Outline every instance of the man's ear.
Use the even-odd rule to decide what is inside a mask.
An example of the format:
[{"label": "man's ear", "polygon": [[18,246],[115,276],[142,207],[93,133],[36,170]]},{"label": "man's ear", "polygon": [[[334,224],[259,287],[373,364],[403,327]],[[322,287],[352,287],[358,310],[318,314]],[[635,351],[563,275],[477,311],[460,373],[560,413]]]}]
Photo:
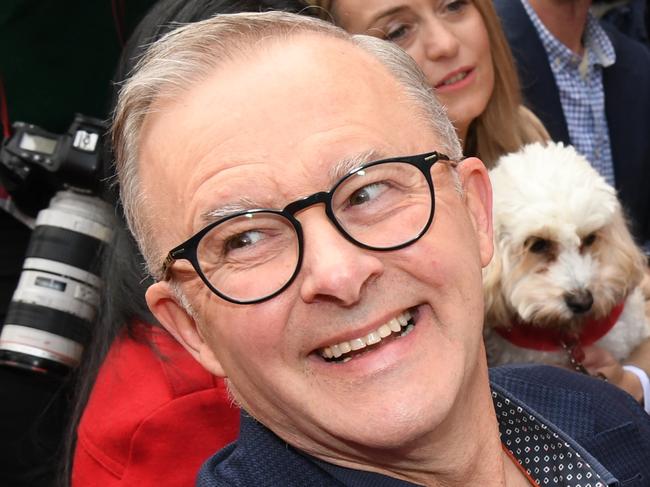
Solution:
[{"label": "man's ear", "polygon": [[465,194],[466,203],[478,238],[482,265],[484,267],[490,262],[493,252],[492,189],[487,170],[482,162],[474,157],[464,159],[458,167],[458,171]]},{"label": "man's ear", "polygon": [[226,377],[220,362],[204,337],[195,320],[179,302],[177,297],[168,282],[156,282],[147,289],[146,298],[147,304],[154,315],[163,326],[202,366],[214,375],[221,377]]}]

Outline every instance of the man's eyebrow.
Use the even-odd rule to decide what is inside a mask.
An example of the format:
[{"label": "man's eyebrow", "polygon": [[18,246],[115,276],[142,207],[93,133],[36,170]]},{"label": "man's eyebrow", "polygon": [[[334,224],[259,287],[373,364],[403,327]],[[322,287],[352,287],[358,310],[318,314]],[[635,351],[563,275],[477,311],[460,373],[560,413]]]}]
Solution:
[{"label": "man's eyebrow", "polygon": [[235,201],[226,203],[201,214],[201,221],[205,224],[209,224],[215,221],[225,218],[234,214],[248,211],[254,209],[264,208],[263,205],[251,199],[244,197],[242,197]]},{"label": "man's eyebrow", "polygon": [[370,149],[345,158],[336,163],[328,172],[331,183],[334,183],[341,179],[354,169],[370,162],[382,159],[388,157],[385,152],[375,149]]},{"label": "man's eyebrow", "polygon": [[[201,214],[201,221],[206,225],[234,214],[241,213],[255,209],[268,208],[268,205],[246,197],[241,197],[234,201],[224,203],[212,209]],[[370,149],[345,158],[337,162],[328,172],[329,178],[332,184],[341,179],[352,170],[369,162],[387,157],[384,152],[376,149]]]}]

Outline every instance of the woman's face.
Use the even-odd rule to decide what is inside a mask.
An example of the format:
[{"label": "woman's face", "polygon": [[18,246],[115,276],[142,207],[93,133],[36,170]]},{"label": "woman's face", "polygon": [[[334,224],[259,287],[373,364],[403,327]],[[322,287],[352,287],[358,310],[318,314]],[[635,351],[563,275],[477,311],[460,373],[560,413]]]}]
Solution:
[{"label": "woman's face", "polygon": [[364,33],[394,42],[404,49],[418,64],[437,93],[439,98],[447,107],[449,116],[456,126],[460,137],[465,140],[468,125],[486,108],[494,86],[494,73],[487,29],[479,12],[471,0],[333,0],[334,15],[341,26],[352,33]]}]

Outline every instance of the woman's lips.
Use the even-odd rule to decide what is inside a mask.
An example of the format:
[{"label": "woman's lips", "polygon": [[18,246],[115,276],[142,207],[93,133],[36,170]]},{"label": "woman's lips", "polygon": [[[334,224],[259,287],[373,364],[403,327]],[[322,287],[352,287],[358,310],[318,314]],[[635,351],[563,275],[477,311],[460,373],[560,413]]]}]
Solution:
[{"label": "woman's lips", "polygon": [[437,92],[442,93],[457,90],[463,88],[472,82],[475,76],[475,68],[461,68],[450,73],[438,83],[434,87]]}]

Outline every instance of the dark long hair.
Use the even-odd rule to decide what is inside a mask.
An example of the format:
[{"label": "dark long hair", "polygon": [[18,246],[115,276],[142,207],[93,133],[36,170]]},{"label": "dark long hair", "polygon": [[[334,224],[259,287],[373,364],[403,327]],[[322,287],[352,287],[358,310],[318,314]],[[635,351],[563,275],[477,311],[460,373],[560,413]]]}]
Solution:
[{"label": "dark long hair", "polygon": [[[143,334],[136,332],[136,326],[158,326],[155,319],[148,310],[144,297],[145,290],[151,284],[151,280],[144,270],[143,259],[132,236],[127,229],[118,198],[118,189],[115,184],[109,184],[104,196],[115,205],[118,223],[115,227],[111,245],[103,263],[104,288],[99,315],[90,344],[86,348],[78,374],[73,410],[67,432],[59,485],[69,486],[76,440],[76,430],[100,368],[114,339],[122,333],[127,333],[131,339],[143,340]],[[129,74],[145,51],[147,46],[180,25],[202,20],[217,14],[274,10],[308,13],[305,4],[298,0],[162,0],[152,7],[133,32],[123,51],[115,73],[112,106],[114,106],[121,83]],[[105,170],[105,179],[110,183],[115,180],[114,169],[110,163]],[[111,154],[107,154],[106,160],[112,160]]]}]

